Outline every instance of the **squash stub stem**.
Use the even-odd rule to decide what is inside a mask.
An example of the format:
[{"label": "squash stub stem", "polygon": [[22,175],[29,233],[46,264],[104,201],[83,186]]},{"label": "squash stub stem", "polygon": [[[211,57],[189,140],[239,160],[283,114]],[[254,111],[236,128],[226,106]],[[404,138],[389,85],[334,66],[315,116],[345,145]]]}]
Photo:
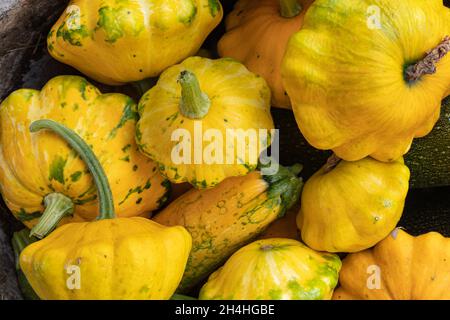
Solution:
[{"label": "squash stub stem", "polygon": [[82,138],[77,133],[61,124],[54,121],[46,119],[47,120],[38,120],[33,122],[30,127],[32,133],[37,132],[43,129],[49,129],[61,137],[79,154],[87,166],[90,172],[96,186],[99,200],[99,215],[97,220],[107,219],[111,219],[115,218],[114,204],[111,189],[106,175],[100,163],[92,150]]},{"label": "squash stub stem", "polygon": [[406,81],[410,82],[414,82],[418,80],[423,76],[427,74],[433,74],[437,72],[436,64],[450,52],[450,36],[446,36],[440,44],[436,47],[426,53],[425,57],[416,63],[407,67],[405,71],[405,77]]},{"label": "squash stub stem", "polygon": [[342,160],[342,159],[337,156],[337,155],[333,153],[333,155],[328,158],[327,162],[324,167],[324,173],[328,173],[332,171]]},{"label": "squash stub stem", "polygon": [[180,84],[182,89],[180,105],[180,111],[182,115],[191,119],[201,119],[206,116],[209,110],[211,103],[209,97],[203,92],[201,90],[199,82],[195,74],[189,71],[185,70],[180,75],[178,81]]},{"label": "squash stub stem", "polygon": [[298,0],[279,0],[280,6],[280,15],[284,18],[292,18],[298,16],[301,12],[302,11],[302,7],[298,2]]},{"label": "squash stub stem", "polygon": [[284,167],[280,165],[277,173],[273,175],[264,175],[263,178],[269,185],[268,191],[268,198],[280,198],[281,202],[281,207],[279,217],[283,217],[286,212],[289,209],[298,201],[301,191],[303,184],[302,178],[298,177],[303,168],[303,166],[299,164],[296,164],[290,167]]},{"label": "squash stub stem", "polygon": [[71,199],[64,195],[60,193],[50,193],[44,198],[45,210],[42,216],[37,224],[32,228],[30,232],[30,236],[34,236],[40,239],[44,238],[48,234],[56,227],[63,217],[68,216],[73,214],[74,210],[74,205]]}]

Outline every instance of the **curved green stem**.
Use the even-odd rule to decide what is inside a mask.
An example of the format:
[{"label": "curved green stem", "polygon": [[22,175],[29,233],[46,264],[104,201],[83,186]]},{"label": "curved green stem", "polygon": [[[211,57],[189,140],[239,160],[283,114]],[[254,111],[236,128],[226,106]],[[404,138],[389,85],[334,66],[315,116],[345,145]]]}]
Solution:
[{"label": "curved green stem", "polygon": [[91,149],[78,134],[63,125],[51,120],[37,120],[31,124],[30,129],[31,132],[37,132],[43,129],[48,129],[59,135],[61,137],[77,152],[87,165],[94,180],[97,190],[99,201],[99,213],[98,220],[115,218],[114,204],[111,189],[105,173],[100,163]]},{"label": "curved green stem", "polygon": [[208,113],[211,103],[209,97],[205,93],[201,91],[200,85],[196,76],[192,72],[188,71],[183,71],[180,75],[178,80],[180,84],[182,89],[180,106],[180,110],[181,114],[191,119],[202,119]]},{"label": "curved green stem", "polygon": [[30,236],[34,236],[40,239],[44,238],[48,234],[56,227],[63,217],[68,216],[73,214],[74,210],[74,204],[70,198],[60,193],[51,193],[44,198],[45,210],[42,216],[37,224],[32,228],[30,232]]},{"label": "curved green stem", "polygon": [[280,13],[282,17],[287,18],[292,18],[300,14],[302,10],[302,6],[298,3],[298,0],[279,0],[280,6]]}]

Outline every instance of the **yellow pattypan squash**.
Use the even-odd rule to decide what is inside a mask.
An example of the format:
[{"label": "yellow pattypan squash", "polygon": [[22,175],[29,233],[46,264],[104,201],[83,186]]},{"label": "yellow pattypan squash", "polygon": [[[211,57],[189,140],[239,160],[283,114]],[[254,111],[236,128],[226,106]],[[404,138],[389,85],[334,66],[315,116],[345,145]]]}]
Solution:
[{"label": "yellow pattypan squash", "polygon": [[441,101],[449,91],[450,79],[450,31],[449,9],[443,6],[442,0],[351,0],[345,1],[317,0],[310,7],[305,17],[303,28],[290,39],[282,67],[283,84],[291,100],[298,125],[306,139],[315,147],[321,149],[331,149],[341,158],[348,161],[356,161],[369,155],[381,161],[392,161],[401,157],[409,150],[413,138],[428,135],[439,117]]},{"label": "yellow pattypan squash", "polygon": [[81,299],[86,300],[109,299],[169,299],[174,292],[182,276],[191,246],[191,237],[183,227],[165,227],[143,217],[115,218],[113,197],[107,178],[98,160],[89,147],[75,132],[56,122],[49,120],[39,120],[31,124],[31,131],[36,132],[43,129],[51,130],[63,138],[86,163],[95,182],[99,198],[99,218],[92,222],[69,223],[56,229],[49,236],[26,247],[20,254],[20,266],[33,289],[41,299]]},{"label": "yellow pattypan squash", "polygon": [[354,162],[341,161],[333,156],[324,167],[311,177],[305,184],[301,198],[301,209],[297,218],[297,222],[303,241],[310,247],[316,250],[331,252],[354,252],[366,249],[374,245],[383,239],[394,229],[402,214],[406,196],[408,192],[410,172],[402,159],[389,163],[380,162],[371,158],[367,158]]},{"label": "yellow pattypan squash", "polygon": [[330,300],[334,289],[337,284],[339,271],[341,267],[341,261],[337,255],[317,252],[307,247],[298,241],[290,239],[275,238],[256,241],[240,249],[226,262],[224,266],[210,276],[209,280],[201,289],[199,298],[203,300],[215,299],[220,300]]},{"label": "yellow pattypan squash", "polygon": [[402,230],[396,229],[392,234],[379,243],[372,249],[348,255],[344,260],[339,279],[340,286],[333,295],[333,300],[450,300],[450,238],[446,238],[435,231],[414,237]]},{"label": "yellow pattypan squash", "polygon": [[107,84],[116,85],[139,80],[159,75],[166,68],[196,53],[208,35],[221,21],[223,14],[221,3],[217,0],[103,0],[72,0],[67,8],[50,32],[48,38],[48,50],[55,59],[72,66],[94,79]]},{"label": "yellow pattypan squash", "polygon": [[281,70],[282,62],[289,38],[302,27],[305,12],[314,0],[239,0],[236,4],[233,11],[226,18],[226,32],[218,44],[218,51],[220,56],[233,58],[243,63],[251,71],[262,76],[268,83],[272,91],[272,107],[290,108],[290,100],[282,85]]},{"label": "yellow pattypan squash", "polygon": [[190,57],[180,64],[171,67],[162,74],[157,84],[142,97],[138,107],[140,116],[137,126],[137,141],[142,151],[159,164],[160,171],[174,183],[190,182],[195,188],[206,188],[214,186],[227,177],[244,175],[255,169],[258,163],[259,152],[264,150],[271,142],[271,131],[274,127],[270,111],[270,91],[264,79],[250,72],[241,64],[231,59],[212,60],[199,57]]},{"label": "yellow pattypan squash", "polygon": [[288,168],[280,167],[276,174],[268,175],[262,175],[262,171],[255,171],[245,176],[227,178],[214,188],[200,190],[192,189],[178,198],[153,218],[156,222],[169,226],[182,225],[192,234],[193,246],[178,291],[184,292],[194,287],[216,269],[232,254],[238,249],[252,240],[265,230],[272,222],[284,216],[286,210],[295,204],[299,198],[303,180],[297,177],[301,169],[299,164]]},{"label": "yellow pattypan squash", "polygon": [[[59,76],[49,81],[41,91],[24,89],[16,91],[4,100],[0,107],[0,184],[2,195],[8,207],[18,219],[30,228],[35,226],[45,208],[45,215],[42,219],[60,220],[64,215],[74,215],[64,218],[63,222],[93,220],[97,216],[98,204],[95,188],[92,178],[84,163],[68,144],[49,131],[31,135],[27,128],[33,121],[45,118],[55,120],[76,131],[90,145],[102,164],[111,183],[112,191],[115,198],[115,209],[119,217],[142,215],[160,207],[165,201],[170,184],[159,174],[155,163],[140,153],[135,142],[135,132],[137,116],[136,106],[130,97],[119,94],[107,94],[103,95],[83,78],[74,76]],[[32,232],[39,236],[45,235],[50,230],[40,230],[40,226]]]}]

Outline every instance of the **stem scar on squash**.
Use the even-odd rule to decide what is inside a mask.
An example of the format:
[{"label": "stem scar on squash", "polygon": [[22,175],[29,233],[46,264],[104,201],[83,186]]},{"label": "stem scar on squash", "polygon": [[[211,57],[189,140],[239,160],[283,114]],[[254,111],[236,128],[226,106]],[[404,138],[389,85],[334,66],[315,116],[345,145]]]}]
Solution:
[{"label": "stem scar on squash", "polygon": [[423,75],[428,74],[434,74],[437,70],[436,65],[450,50],[450,36],[447,35],[439,45],[433,49],[427,52],[424,58],[416,63],[407,67],[405,71],[405,77],[408,82],[414,82],[420,79]]},{"label": "stem scar on squash", "polygon": [[330,157],[328,159],[324,169],[324,172],[327,173],[331,172],[341,161],[342,159],[337,156],[337,155],[333,153],[334,154]]}]

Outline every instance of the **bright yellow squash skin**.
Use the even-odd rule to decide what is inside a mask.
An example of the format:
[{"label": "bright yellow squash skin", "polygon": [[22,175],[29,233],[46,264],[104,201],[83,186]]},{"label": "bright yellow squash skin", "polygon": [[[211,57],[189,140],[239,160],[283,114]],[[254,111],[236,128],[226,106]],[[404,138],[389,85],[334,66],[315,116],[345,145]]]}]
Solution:
[{"label": "bright yellow squash skin", "polygon": [[274,221],[284,216],[285,212],[298,200],[302,184],[301,179],[297,178],[298,170],[295,166],[291,168],[281,168],[277,174],[272,176],[262,176],[258,170],[245,176],[228,178],[212,189],[198,190],[192,189],[177,199],[153,219],[157,222],[169,226],[182,225],[189,231],[193,239],[193,246],[179,290],[183,292],[193,287],[206,277],[238,249],[259,235]]},{"label": "bright yellow squash skin", "polygon": [[[319,149],[331,149],[341,158],[348,161],[356,161],[369,155],[381,161],[391,161],[399,158],[409,151],[413,138],[425,136],[431,131],[439,116],[441,101],[448,91],[450,80],[450,54],[443,56],[441,60],[433,62],[436,68],[435,74],[424,74],[415,79],[407,76],[406,69],[424,60],[428,52],[437,47],[450,32],[449,9],[443,6],[442,0],[407,0],[403,1],[381,0],[350,0],[346,1],[316,0],[305,15],[304,27],[290,39],[282,67],[283,82],[292,103],[296,119],[301,131],[310,144]],[[378,8],[380,15],[380,24],[376,24]],[[446,51],[442,45],[441,52]],[[447,50],[450,45],[447,40]]]},{"label": "bright yellow squash skin", "polygon": [[310,247],[316,250],[331,252],[354,252],[363,250],[371,247],[386,237],[396,226],[402,214],[405,200],[408,191],[410,173],[402,159],[389,163],[380,162],[371,158],[367,158],[354,162],[341,161],[337,164],[330,165],[335,158],[331,158],[328,163],[305,183],[301,198],[301,209],[297,217],[297,224],[300,230],[303,241]]},{"label": "bright yellow squash skin", "polygon": [[169,299],[174,292],[182,276],[191,246],[191,237],[183,227],[165,227],[143,217],[116,218],[110,185],[101,164],[87,144],[72,130],[54,121],[45,119],[31,123],[30,130],[34,135],[44,129],[50,130],[69,144],[85,163],[92,175],[99,198],[99,217],[93,222],[69,223],[58,228],[45,238],[26,247],[20,254],[20,266],[31,286],[40,298],[46,300],[91,300],[112,299],[116,300],[133,299]]},{"label": "bright yellow squash skin", "polygon": [[216,0],[72,0],[66,10],[51,30],[48,36],[48,50],[55,59],[72,66],[94,79],[105,84],[116,85],[157,76],[166,68],[196,53],[209,33],[219,24],[223,15],[221,4]]},{"label": "bright yellow squash skin", "polygon": [[[179,227],[166,228],[144,217],[110,219],[80,223],[69,223],[58,228],[46,238],[27,247],[20,256],[20,265],[32,287],[41,299],[50,300],[84,300],[111,299],[115,300],[132,299],[169,299],[175,290],[182,276],[191,246],[190,234],[183,228]],[[70,276],[67,272],[67,266],[75,266],[80,268],[81,282],[80,290],[70,290],[66,283]]]},{"label": "bright yellow squash skin", "polygon": [[333,254],[315,252],[296,240],[279,238],[259,240],[239,249],[221,268],[211,275],[208,281],[201,289],[199,299],[204,300],[330,300],[334,289],[337,284],[339,271],[341,267],[341,262],[338,256]]},{"label": "bright yellow squash skin", "polygon": [[226,32],[218,43],[218,52],[221,57],[231,57],[243,63],[251,71],[262,76],[266,80],[272,91],[272,106],[282,108],[291,109],[290,100],[283,87],[281,73],[282,62],[289,38],[302,27],[305,12],[314,0],[241,0],[236,3],[233,11],[226,17]]},{"label": "bright yellow squash skin", "polygon": [[[169,68],[161,76],[157,84],[142,97],[138,107],[140,116],[137,126],[137,141],[142,151],[159,164],[160,172],[174,183],[188,182],[197,188],[211,188],[228,177],[245,175],[256,168],[259,154],[253,158],[251,151],[260,142],[266,147],[271,144],[270,131],[274,126],[270,111],[270,91],[264,79],[250,72],[240,63],[231,59],[212,60],[199,57],[190,57],[180,64]],[[269,136],[264,141],[246,139],[244,147],[245,159],[237,154],[240,150],[237,141],[231,153],[228,149],[227,129],[257,130],[266,129]],[[217,148],[215,155],[223,159],[213,159],[209,164],[205,155],[213,142],[203,137],[212,130],[220,134],[224,143]],[[190,153],[186,162],[176,163],[172,153],[179,154],[175,150],[186,142],[188,138],[173,139],[173,134],[181,131],[189,133],[191,142],[184,150],[183,155]],[[234,154],[233,161],[227,164],[227,154]],[[196,154],[200,155],[199,162]],[[197,136],[201,141],[197,143]],[[257,148],[261,151],[266,148]]]},{"label": "bright yellow squash skin", "polygon": [[0,106],[0,184],[2,195],[8,207],[18,219],[30,228],[35,225],[44,210],[43,201],[46,196],[53,193],[60,193],[71,199],[75,207],[74,216],[64,218],[63,223],[71,221],[89,221],[97,217],[98,203],[93,181],[84,163],[67,143],[47,130],[31,136],[28,129],[32,121],[45,118],[52,119],[72,128],[85,139],[99,158],[109,179],[114,197],[117,216],[124,217],[141,215],[158,208],[165,200],[169,183],[157,171],[156,164],[140,153],[134,140],[136,124],[136,105],[129,97],[119,94],[107,94],[103,95],[83,78],[72,76],[60,76],[49,81],[41,91],[22,89],[11,94]]},{"label": "bright yellow squash skin", "polygon": [[[435,232],[426,233],[415,238],[402,230],[397,229],[372,249],[348,255],[344,260],[339,279],[340,286],[333,295],[333,300],[450,300],[450,238],[446,238]],[[374,266],[379,267],[377,274]]]}]

